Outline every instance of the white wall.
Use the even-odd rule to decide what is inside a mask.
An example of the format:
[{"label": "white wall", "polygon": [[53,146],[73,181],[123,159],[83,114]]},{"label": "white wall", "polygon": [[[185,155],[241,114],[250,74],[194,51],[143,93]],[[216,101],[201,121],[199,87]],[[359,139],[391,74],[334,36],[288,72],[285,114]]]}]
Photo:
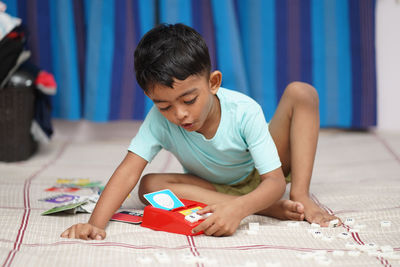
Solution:
[{"label": "white wall", "polygon": [[377,125],[378,130],[391,131],[400,131],[400,0],[378,0],[376,11],[376,53],[377,75],[377,92],[378,96]]}]

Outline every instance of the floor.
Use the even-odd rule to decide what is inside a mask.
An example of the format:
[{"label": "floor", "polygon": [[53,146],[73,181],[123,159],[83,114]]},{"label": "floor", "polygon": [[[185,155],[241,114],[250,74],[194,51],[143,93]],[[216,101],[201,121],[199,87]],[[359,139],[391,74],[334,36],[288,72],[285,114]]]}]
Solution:
[{"label": "floor", "polygon": [[[128,144],[137,131],[141,123],[125,121],[102,124],[80,121],[75,122],[54,120],[55,134],[49,145],[42,145],[37,154],[27,161],[14,163],[0,163],[0,263],[4,266],[63,266],[94,266],[127,265],[144,266],[154,264],[165,266],[316,266],[324,265],[337,266],[400,266],[400,154],[400,133],[393,133],[373,131],[348,131],[333,129],[321,130],[311,189],[312,196],[323,208],[343,219],[354,219],[356,224],[347,223],[341,227],[320,230],[323,238],[317,237],[308,223],[303,222],[294,227],[287,222],[255,215],[245,218],[236,233],[232,237],[219,238],[202,236],[190,237],[155,231],[138,226],[114,222],[110,222],[107,228],[107,238],[102,241],[65,240],[59,237],[60,233],[72,224],[87,221],[90,214],[40,216],[42,212],[52,207],[50,203],[37,200],[53,194],[43,190],[53,186],[58,178],[89,178],[94,181],[106,182],[125,155]],[[178,172],[182,169],[176,159],[166,151],[162,151],[146,168],[145,172]],[[141,210],[144,206],[140,203],[135,190],[121,208],[127,210]],[[250,222],[259,222],[259,229],[254,235],[247,230]],[[381,227],[381,221],[391,221],[391,227]],[[348,240],[338,237],[344,232],[349,234]],[[372,250],[362,245],[374,243]]]}]

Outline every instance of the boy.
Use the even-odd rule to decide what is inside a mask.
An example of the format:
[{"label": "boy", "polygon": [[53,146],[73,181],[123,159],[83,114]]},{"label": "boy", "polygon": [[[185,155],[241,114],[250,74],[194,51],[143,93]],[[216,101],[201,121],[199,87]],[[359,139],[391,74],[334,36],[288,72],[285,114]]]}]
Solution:
[{"label": "boy", "polygon": [[[148,174],[142,177],[139,187],[139,196],[142,202],[147,203],[142,194],[169,188],[179,197],[202,202],[209,205],[197,213],[213,212],[211,216],[195,228],[194,232],[203,231],[206,235],[221,236],[232,235],[244,217],[255,213],[290,220],[305,220],[325,226],[335,218],[317,206],[309,197],[309,189],[319,130],[318,97],[314,88],[307,84],[296,82],[287,86],[269,126],[265,121],[261,108],[254,100],[240,93],[221,88],[222,74],[218,71],[212,71],[208,49],[203,39],[195,30],[182,24],[157,26],[143,37],[135,51],[135,68],[137,81],[155,105],[148,114],[137,135],[133,138],[127,155],[110,179],[98,202],[88,223],[74,225],[62,233],[61,237],[88,239],[104,239],[106,234],[104,230],[109,220],[138,182],[144,168],[162,148],[171,151],[184,166],[185,174]],[[281,199],[286,187],[285,177],[290,175],[291,180],[290,200]]]}]

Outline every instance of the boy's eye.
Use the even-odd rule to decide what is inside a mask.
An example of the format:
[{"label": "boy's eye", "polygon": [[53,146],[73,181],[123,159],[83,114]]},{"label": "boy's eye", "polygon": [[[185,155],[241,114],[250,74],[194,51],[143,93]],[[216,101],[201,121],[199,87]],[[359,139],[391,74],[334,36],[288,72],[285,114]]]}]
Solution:
[{"label": "boy's eye", "polygon": [[197,96],[191,100],[187,101],[184,101],[185,104],[190,104],[188,105],[195,103],[195,102],[197,98]]},{"label": "boy's eye", "polygon": [[166,110],[170,109],[171,106],[169,106],[162,108],[160,106],[159,110],[162,111],[168,111]]}]

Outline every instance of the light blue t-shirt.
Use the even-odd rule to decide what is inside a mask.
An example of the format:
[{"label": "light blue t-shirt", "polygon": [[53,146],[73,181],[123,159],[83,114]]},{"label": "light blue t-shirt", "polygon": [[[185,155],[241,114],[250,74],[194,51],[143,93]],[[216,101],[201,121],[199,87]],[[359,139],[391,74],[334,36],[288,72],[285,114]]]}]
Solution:
[{"label": "light blue t-shirt", "polygon": [[146,117],[137,134],[132,140],[128,150],[140,156],[150,163],[157,153],[163,148],[174,154],[182,165],[186,173],[190,173],[214,183],[225,184],[234,184],[244,179],[256,168],[261,175],[279,168],[281,164],[276,147],[269,132],[267,123],[260,105],[249,97],[241,93],[223,88],[220,88],[217,93],[221,107],[221,120],[215,136],[211,139],[206,139],[202,134],[195,132],[190,132],[168,121],[154,105]]}]

